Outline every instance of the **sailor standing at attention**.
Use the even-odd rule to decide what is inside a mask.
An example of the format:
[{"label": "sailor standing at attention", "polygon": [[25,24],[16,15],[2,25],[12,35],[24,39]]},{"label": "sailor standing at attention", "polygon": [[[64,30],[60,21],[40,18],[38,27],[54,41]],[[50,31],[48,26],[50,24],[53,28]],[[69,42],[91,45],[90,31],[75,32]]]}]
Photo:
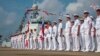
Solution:
[{"label": "sailor standing at attention", "polygon": [[33,41],[34,45],[33,43],[34,47],[33,49],[37,49],[37,31],[38,30],[34,29],[33,34]]},{"label": "sailor standing at attention", "polygon": [[84,36],[85,40],[85,51],[83,52],[87,52],[90,51],[91,45],[91,38],[90,40],[91,36],[90,38],[91,34],[92,22],[92,20],[90,16],[89,17],[89,12],[88,11],[84,11],[84,28],[85,32]]},{"label": "sailor standing at attention", "polygon": [[45,25],[44,32],[44,49],[47,50],[48,44],[47,46],[47,42],[48,38],[47,40],[48,36],[48,30],[47,25]]},{"label": "sailor standing at attention", "polygon": [[65,19],[67,19],[65,29],[65,35],[66,43],[66,47],[65,51],[70,51],[71,49],[71,41],[70,37],[71,35],[71,19],[69,15],[66,15],[67,18]]},{"label": "sailor standing at attention", "polygon": [[28,49],[29,47],[29,38],[26,30],[25,33],[25,49]]},{"label": "sailor standing at attention", "polygon": [[79,51],[80,47],[79,42],[79,38],[80,28],[80,24],[79,15],[75,14],[74,17],[74,19],[75,21],[73,26],[74,30],[74,34],[73,39],[74,37],[73,41],[73,45],[74,43],[73,47],[73,51]]},{"label": "sailor standing at attention", "polygon": [[51,43],[53,42],[51,41],[52,35],[52,26],[50,22],[48,22],[48,27],[49,25],[48,29],[48,33],[49,31],[48,36],[48,46],[49,44],[48,49],[49,50],[51,50],[52,46]]},{"label": "sailor standing at attention", "polygon": [[53,27],[52,36],[53,48],[52,50],[56,50],[57,48],[56,37],[57,39],[57,25],[56,27],[57,23],[55,22],[53,22]]},{"label": "sailor standing at attention", "polygon": [[11,36],[11,48],[14,48],[14,41],[13,43],[14,39],[14,36]]},{"label": "sailor standing at attention", "polygon": [[22,49],[26,48],[25,47],[25,33],[22,33]]},{"label": "sailor standing at attention", "polygon": [[33,30],[31,28],[30,33],[29,39],[30,43],[30,47],[28,48],[32,49],[33,47],[33,38],[34,34],[33,36]]},{"label": "sailor standing at attention", "polygon": [[97,44],[97,48],[96,52],[100,52],[100,8],[96,9],[96,11],[97,15],[95,29],[96,27],[96,36]]},{"label": "sailor standing at attention", "polygon": [[42,50],[43,48],[43,43],[44,39],[43,36],[42,27],[39,32],[38,39],[39,46],[39,50]]},{"label": "sailor standing at attention", "polygon": [[95,49],[95,39],[96,33],[95,28],[95,24],[93,20],[95,18],[92,16],[90,16],[92,20],[92,24],[91,35],[91,47],[90,51],[94,51]]},{"label": "sailor standing at attention", "polygon": [[63,37],[62,32],[63,34],[62,30],[63,32],[62,25],[62,21],[63,20],[59,19],[58,30],[58,49],[59,51],[63,50],[62,45],[62,35]]},{"label": "sailor standing at attention", "polygon": [[84,51],[85,49],[85,42],[84,33],[85,31],[83,25],[84,27],[84,20],[82,18],[80,21],[80,45],[81,49],[79,50]]},{"label": "sailor standing at attention", "polygon": [[75,31],[73,25],[74,25],[74,21],[71,21],[71,31],[70,42],[70,47],[71,45],[70,50],[74,51],[73,50],[73,44],[74,46],[73,39],[75,38],[73,38],[75,35]]}]

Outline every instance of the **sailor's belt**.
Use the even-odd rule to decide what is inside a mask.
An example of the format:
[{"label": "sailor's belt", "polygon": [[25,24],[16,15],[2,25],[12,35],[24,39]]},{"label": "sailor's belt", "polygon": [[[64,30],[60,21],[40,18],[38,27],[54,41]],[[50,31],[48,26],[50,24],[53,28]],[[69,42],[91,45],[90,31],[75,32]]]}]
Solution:
[{"label": "sailor's belt", "polygon": [[92,31],[90,32],[94,32],[96,31]]},{"label": "sailor's belt", "polygon": [[65,31],[65,33],[69,33],[69,31]]}]

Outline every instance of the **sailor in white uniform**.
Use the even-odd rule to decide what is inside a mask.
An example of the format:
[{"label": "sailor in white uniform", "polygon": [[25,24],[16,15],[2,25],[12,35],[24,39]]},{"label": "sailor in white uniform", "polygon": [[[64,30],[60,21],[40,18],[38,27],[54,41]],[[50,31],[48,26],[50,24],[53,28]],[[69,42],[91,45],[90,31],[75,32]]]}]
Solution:
[{"label": "sailor in white uniform", "polygon": [[47,40],[48,36],[48,30],[47,25],[45,25],[44,34],[44,49],[47,50],[48,44],[47,46],[48,43],[47,42],[48,38]]},{"label": "sailor in white uniform", "polygon": [[74,36],[72,37],[73,39],[73,51],[79,51],[80,47],[79,43],[79,39],[80,27],[80,22],[79,17],[76,13],[74,16],[74,21],[75,19],[73,27],[74,29]]},{"label": "sailor in white uniform", "polygon": [[14,48],[14,36],[12,36],[11,39],[11,48]]},{"label": "sailor in white uniform", "polygon": [[70,40],[71,34],[71,19],[69,15],[65,16],[67,17],[67,20],[65,28],[65,39],[66,47],[65,51],[70,51],[71,49],[71,38]]},{"label": "sailor in white uniform", "polygon": [[57,25],[56,27],[57,23],[55,22],[53,22],[53,27],[52,32],[52,36],[53,48],[52,50],[56,50],[57,48],[56,37],[57,39]]},{"label": "sailor in white uniform", "polygon": [[95,29],[95,24],[93,20],[94,19],[93,16],[90,16],[92,20],[92,24],[91,35],[91,47],[90,51],[94,51],[95,49],[95,43],[96,45],[95,41],[96,43],[95,38],[95,32],[96,34]]},{"label": "sailor in white uniform", "polygon": [[73,25],[74,25],[74,21],[71,21],[71,31],[70,42],[70,47],[71,45],[70,50],[74,51],[73,50],[73,47],[74,43],[73,42],[74,38],[73,38],[75,35],[75,31]]},{"label": "sailor in white uniform", "polygon": [[32,49],[33,47],[33,38],[34,34],[33,36],[33,30],[31,28],[30,33],[29,39],[30,45],[29,43],[30,47],[28,48]]},{"label": "sailor in white uniform", "polygon": [[58,32],[58,49],[59,51],[63,50],[62,45],[62,35],[63,37],[62,32],[63,34],[62,30],[63,32],[62,25],[62,21],[63,20],[59,19]]},{"label": "sailor in white uniform", "polygon": [[22,49],[22,33],[20,33],[19,36],[19,49]]},{"label": "sailor in white uniform", "polygon": [[29,35],[27,31],[25,33],[25,49],[29,49]]},{"label": "sailor in white uniform", "polygon": [[52,46],[51,43],[52,45],[52,39],[51,41],[52,35],[52,26],[50,22],[48,22],[48,33],[49,31],[47,38],[48,36],[48,43],[49,47],[48,45],[48,50],[51,50]]},{"label": "sailor in white uniform", "polygon": [[38,38],[39,47],[39,50],[42,50],[43,48],[43,41],[44,41],[42,29],[41,27]]},{"label": "sailor in white uniform", "polygon": [[80,45],[81,49],[79,50],[84,51],[85,51],[85,41],[84,34],[85,36],[84,31],[85,33],[84,24],[84,20],[81,19],[80,22]]},{"label": "sailor in white uniform", "polygon": [[22,33],[22,49],[26,48],[25,47],[25,33]]},{"label": "sailor in white uniform", "polygon": [[37,49],[37,31],[38,30],[34,29],[33,34],[33,41],[34,45],[33,43],[34,48],[32,49]]},{"label": "sailor in white uniform", "polygon": [[18,36],[16,34],[15,39],[15,47],[17,50],[18,46]]},{"label": "sailor in white uniform", "polygon": [[84,17],[85,17],[84,21],[84,25],[85,35],[84,34],[85,42],[85,52],[86,52],[90,51],[91,45],[91,38],[90,40],[91,36],[90,38],[92,25],[92,20],[90,16],[89,17],[89,12],[85,11],[84,12]]},{"label": "sailor in white uniform", "polygon": [[15,48],[15,36],[13,36],[13,48]]},{"label": "sailor in white uniform", "polygon": [[95,29],[96,27],[96,36],[97,44],[97,48],[96,52],[100,52],[100,8],[97,8],[96,11],[97,15]]}]

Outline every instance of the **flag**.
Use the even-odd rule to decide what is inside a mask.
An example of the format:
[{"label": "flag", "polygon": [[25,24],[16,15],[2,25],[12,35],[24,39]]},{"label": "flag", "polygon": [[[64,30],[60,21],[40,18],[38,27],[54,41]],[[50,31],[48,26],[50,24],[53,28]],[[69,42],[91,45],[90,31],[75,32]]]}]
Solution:
[{"label": "flag", "polygon": [[94,3],[89,7],[92,7],[95,11],[96,7],[96,4]]},{"label": "flag", "polygon": [[28,33],[29,32],[30,22],[28,21],[27,25],[28,23],[27,28],[26,32]]},{"label": "flag", "polygon": [[100,6],[96,5],[98,4],[92,3],[90,7],[91,7],[95,10]]},{"label": "flag", "polygon": [[42,11],[47,15],[56,15],[56,14],[48,12],[49,11]]},{"label": "flag", "polygon": [[44,35],[44,21],[42,21],[42,29],[41,27],[42,31],[43,37]]}]

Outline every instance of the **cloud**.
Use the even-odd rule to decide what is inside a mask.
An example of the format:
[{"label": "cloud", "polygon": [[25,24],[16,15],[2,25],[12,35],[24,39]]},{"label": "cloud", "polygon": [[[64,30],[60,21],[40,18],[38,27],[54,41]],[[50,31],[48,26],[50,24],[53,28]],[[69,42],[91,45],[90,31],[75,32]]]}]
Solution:
[{"label": "cloud", "polygon": [[[58,14],[63,11],[64,5],[58,0],[43,0],[43,2],[39,4],[39,8],[43,10],[45,10],[52,13]],[[45,16],[45,17],[51,20],[54,20],[55,18],[55,21],[58,16],[46,16],[45,14],[41,13],[39,13],[43,16]],[[54,18],[52,19],[49,18]]]},{"label": "cloud", "polygon": [[[17,23],[16,25],[17,20],[17,16],[16,12],[8,11],[2,7],[0,5],[0,34],[4,35],[3,36],[3,38],[8,37],[9,34],[16,31],[15,29],[17,28]],[[13,26],[13,27],[12,28],[12,26]]]},{"label": "cloud", "polygon": [[98,0],[77,0],[76,2],[70,3],[70,4],[66,6],[66,12],[69,13],[73,13],[71,14],[75,13],[79,13],[79,14],[83,12],[85,10],[86,10],[93,14],[94,12],[94,11],[91,7],[90,8],[91,4],[96,3],[96,5],[99,5],[100,1],[100,0],[96,1]]},{"label": "cloud", "polygon": [[74,12],[75,12],[79,9],[77,8],[82,8],[83,6],[83,4],[81,3],[73,3],[69,4],[66,8],[66,9],[69,13]]},{"label": "cloud", "polygon": [[12,12],[8,14],[5,20],[5,24],[8,25],[13,24],[15,20],[16,16],[16,13]]},{"label": "cloud", "polygon": [[0,6],[0,26],[4,27],[2,26],[6,27],[5,26],[13,24],[16,18],[16,15],[18,15],[14,12],[10,12],[6,11],[3,7]]}]

